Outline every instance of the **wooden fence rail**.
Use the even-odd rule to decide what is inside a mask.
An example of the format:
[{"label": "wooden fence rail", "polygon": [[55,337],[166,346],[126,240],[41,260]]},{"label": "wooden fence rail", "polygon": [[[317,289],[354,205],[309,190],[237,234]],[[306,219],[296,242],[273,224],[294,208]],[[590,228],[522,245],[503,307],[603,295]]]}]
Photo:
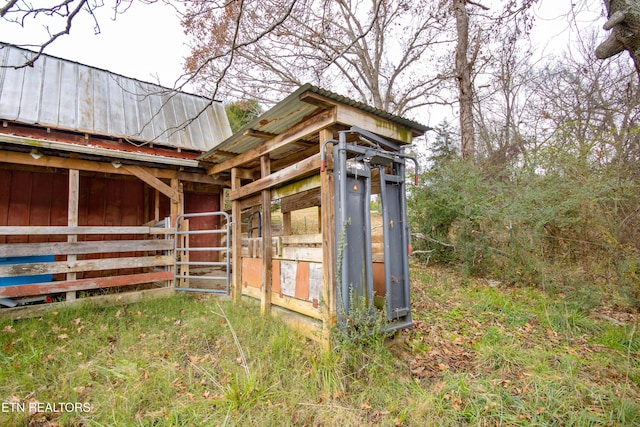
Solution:
[{"label": "wooden fence rail", "polygon": [[[50,236],[73,235],[93,240],[26,243],[12,243],[0,244],[0,298],[12,298],[47,295],[61,293],[160,282],[166,285],[173,277],[173,229],[156,227],[60,227],[32,226],[24,227],[2,226],[0,230],[0,236]],[[94,240],[105,235],[111,238],[126,236],[126,240]],[[96,277],[76,279],[74,275],[83,273]],[[82,255],[81,259],[76,259],[75,255]],[[139,239],[130,239],[137,235]],[[5,286],[1,285],[4,278]]]}]

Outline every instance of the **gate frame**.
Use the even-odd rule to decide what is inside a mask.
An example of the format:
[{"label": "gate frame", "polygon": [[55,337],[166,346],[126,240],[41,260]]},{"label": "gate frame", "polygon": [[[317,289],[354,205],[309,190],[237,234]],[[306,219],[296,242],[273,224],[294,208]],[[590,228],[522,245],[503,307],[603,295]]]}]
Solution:
[{"label": "gate frame", "polygon": [[[231,261],[231,252],[230,248],[231,238],[231,219],[230,215],[223,211],[216,211],[214,212],[208,212],[184,214],[178,215],[175,222],[174,241],[174,268],[173,289],[177,291],[198,292],[230,295]],[[178,247],[178,239],[183,236],[195,235],[196,234],[226,234],[225,246],[189,248],[191,247]],[[223,229],[186,230],[180,230],[181,220],[197,217],[204,217],[207,216],[216,216],[223,217],[225,221],[225,225]],[[193,276],[189,274],[184,275],[178,274],[179,267],[184,265],[189,266],[223,266],[226,270],[226,277],[216,276]],[[226,290],[193,288],[189,287],[177,287],[177,279],[186,279],[187,281],[191,278],[201,280],[217,280],[226,279]],[[178,253],[200,252],[203,251],[212,251],[225,252],[226,256],[224,261],[202,261],[198,262],[188,261],[180,261]]]}]

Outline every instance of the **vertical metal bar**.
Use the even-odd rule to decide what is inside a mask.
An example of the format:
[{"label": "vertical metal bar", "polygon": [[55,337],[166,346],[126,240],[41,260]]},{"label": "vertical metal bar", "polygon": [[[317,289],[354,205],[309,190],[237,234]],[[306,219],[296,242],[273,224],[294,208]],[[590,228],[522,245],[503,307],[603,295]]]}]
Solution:
[{"label": "vertical metal bar", "polygon": [[[209,212],[189,214],[182,214],[177,216],[174,230],[174,275],[173,286],[175,290],[185,291],[229,294],[231,277],[230,275],[231,265],[230,255],[231,245],[231,223],[229,215],[225,212],[219,211],[217,212]],[[225,246],[190,248],[181,248],[178,244],[178,239],[182,236],[192,234],[226,234],[226,239]],[[217,229],[180,231],[179,226],[181,220],[195,217],[203,217],[206,216],[217,216],[225,220],[225,226],[224,230]],[[200,250],[222,251],[224,248],[226,259],[225,263],[220,262],[200,261],[188,262],[179,261],[178,253]],[[182,265],[219,266],[224,266],[226,270],[224,277],[212,276],[193,276],[190,274],[178,275],[178,267]],[[218,280],[224,278],[226,283],[224,291],[213,289],[203,289],[187,287],[177,287],[177,278],[188,280],[192,278],[196,278],[202,280]]]},{"label": "vertical metal bar", "polygon": [[[410,234],[410,226],[408,219],[406,201],[406,183],[404,179],[400,182],[400,192],[401,198],[400,202],[402,227],[403,232],[402,237],[403,247],[402,254],[403,258],[404,282],[404,294],[406,305],[409,310],[405,318],[404,326],[411,326],[413,322],[412,321],[410,305],[409,256]],[[398,171],[398,175],[404,178],[405,176],[405,162],[404,160],[399,164]]]}]

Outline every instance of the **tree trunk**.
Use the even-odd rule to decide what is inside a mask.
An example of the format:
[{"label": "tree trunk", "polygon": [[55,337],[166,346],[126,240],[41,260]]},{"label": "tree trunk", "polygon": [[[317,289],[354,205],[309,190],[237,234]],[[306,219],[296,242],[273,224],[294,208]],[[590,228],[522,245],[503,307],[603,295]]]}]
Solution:
[{"label": "tree trunk", "polygon": [[466,7],[466,0],[452,0],[456,20],[457,38],[455,68],[459,91],[460,115],[461,145],[461,155],[464,160],[470,159],[473,160],[475,152],[475,136],[473,116],[473,88],[471,76],[471,72],[473,64],[468,58],[469,42],[469,16]]}]

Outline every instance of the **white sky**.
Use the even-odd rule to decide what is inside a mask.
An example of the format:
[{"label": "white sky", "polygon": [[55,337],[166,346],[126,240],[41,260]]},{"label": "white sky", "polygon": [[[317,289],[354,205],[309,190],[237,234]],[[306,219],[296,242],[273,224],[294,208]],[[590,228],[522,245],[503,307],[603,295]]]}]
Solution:
[{"label": "white sky", "polygon": [[[73,23],[70,36],[63,36],[47,49],[45,53],[111,71],[126,76],[171,87],[182,74],[182,65],[189,52],[185,45],[186,39],[175,10],[161,2],[148,5],[134,1],[130,9],[113,21],[113,12],[108,5],[99,10],[100,34],[95,34],[92,21],[86,17]],[[540,56],[558,53],[566,49],[572,39],[579,36],[575,30],[570,28],[569,21],[572,3],[558,0],[540,0],[534,8],[536,18],[533,35]],[[25,29],[0,20],[0,41],[17,44],[32,42],[38,43],[37,30],[42,31],[42,23],[32,21]],[[600,17],[602,3],[590,0],[583,0],[579,4],[589,3],[594,13],[582,12],[576,22],[593,25],[595,20],[600,27],[605,20]]]},{"label": "white sky", "polygon": [[[61,37],[46,49],[47,54],[89,65],[148,82],[159,83],[168,87],[173,87],[176,80],[182,75],[184,58],[190,53],[185,45],[186,38],[174,9],[162,3],[146,4],[134,2],[128,10],[113,20],[113,12],[107,5],[96,12],[100,23],[100,33],[96,35],[93,21],[82,15],[83,19],[73,23],[70,35]],[[0,41],[17,44],[38,42],[36,31],[42,31],[42,24],[31,21],[24,29],[17,25],[0,20]]]}]

